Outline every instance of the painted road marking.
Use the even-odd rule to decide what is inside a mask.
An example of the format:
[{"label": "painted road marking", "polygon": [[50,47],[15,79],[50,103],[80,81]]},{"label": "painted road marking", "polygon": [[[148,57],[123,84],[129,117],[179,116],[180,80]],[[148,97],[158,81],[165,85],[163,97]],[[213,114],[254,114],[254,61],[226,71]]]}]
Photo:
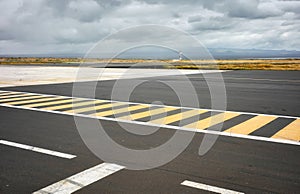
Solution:
[{"label": "painted road marking", "polygon": [[118,164],[107,163],[103,163],[98,165],[67,178],[46,187],[40,190],[33,193],[34,194],[46,194],[44,193],[53,194],[63,194],[72,193],[82,188],[102,179],[121,170],[125,168],[124,166],[116,165]]},{"label": "painted road marking", "polygon": [[252,118],[244,122],[234,126],[235,127],[228,128],[230,129],[225,130],[225,132],[239,134],[244,134],[246,135],[251,133],[263,126],[267,124],[276,119],[276,117],[270,116],[259,116],[259,115],[257,116]]},{"label": "painted road marking", "polygon": [[18,92],[4,92],[0,94],[1,98],[3,96],[7,96],[11,95],[18,94]]},{"label": "painted road marking", "polygon": [[8,102],[15,101],[25,100],[30,99],[42,98],[44,97],[40,95],[36,95],[32,96],[34,95],[30,96],[26,95],[23,97],[12,98],[0,100],[0,103]]},{"label": "painted road marking", "polygon": [[96,100],[92,101],[84,102],[74,103],[76,104],[72,103],[64,105],[52,106],[45,108],[43,109],[48,110],[55,110],[68,108],[72,108],[81,106],[90,105],[97,105],[97,104],[105,102],[106,101],[100,100]]},{"label": "painted road marking", "polygon": [[66,111],[63,112],[70,113],[79,113],[91,111],[95,111],[107,108],[112,108],[110,107],[125,105],[125,103],[118,102],[116,103],[112,103],[101,105],[88,107],[84,108],[74,109]]},{"label": "painted road marking", "polygon": [[190,128],[196,128],[202,130],[209,128],[209,127],[223,122],[238,116],[241,115],[237,113],[227,112],[225,113],[220,113],[216,115],[209,117],[205,119],[200,120],[196,122],[189,124],[183,127]]},{"label": "painted road marking", "polygon": [[295,120],[272,136],[272,138],[287,139],[296,141],[300,141],[300,119],[297,119]]},{"label": "painted road marking", "polygon": [[0,144],[1,144],[14,147],[19,148],[36,152],[41,153],[58,157],[62,158],[71,159],[75,158],[77,156],[73,155],[64,153],[50,150],[42,148],[32,146],[18,143],[13,142],[4,140],[0,140]]},{"label": "painted road marking", "polygon": [[222,194],[243,194],[245,193],[241,192],[231,190],[218,187],[205,184],[201,183],[194,182],[192,181],[186,180],[181,183],[181,185],[182,185],[203,190],[212,192]]},{"label": "painted road marking", "polygon": [[62,100],[64,99],[60,99],[56,101],[55,101],[40,103],[35,104],[23,105],[26,107],[35,107],[44,106],[55,105],[65,103],[71,102],[75,101],[74,102],[82,100],[83,99],[68,99]]},{"label": "painted road marking", "polygon": [[6,104],[13,105],[28,104],[30,104],[38,102],[43,102],[53,100],[62,99],[58,97],[49,97],[51,98],[47,98],[37,99],[31,100],[19,101],[6,103]]},{"label": "painted road marking", "polygon": [[118,117],[119,119],[130,120],[135,120],[143,118],[150,116],[158,115],[159,114],[166,113],[173,110],[179,109],[180,108],[170,107],[162,107],[164,108],[159,108],[152,110],[148,110],[144,112],[138,113],[133,114],[120,117]]},{"label": "painted road marking", "polygon": [[3,96],[0,97],[1,100],[13,98],[27,96],[36,96],[31,94],[25,93],[21,94],[15,94],[11,95]]},{"label": "painted road marking", "polygon": [[[157,105],[140,103],[105,100],[85,98],[78,98],[63,96],[31,93],[27,93],[31,95],[38,95],[42,98],[57,98],[47,102],[32,102],[33,99],[28,99],[5,102],[0,103],[0,106],[14,108],[38,111],[75,116],[98,119],[142,125],[160,127],[179,130],[207,133],[218,135],[235,137],[263,141],[289,144],[300,145],[299,129],[298,124],[292,124],[298,117],[279,115],[272,115],[253,113],[206,109]],[[267,137],[265,132],[261,137],[256,131],[269,124],[278,118],[282,119],[286,119],[283,125],[275,125],[276,129],[274,127],[272,130],[277,132],[277,135],[271,134]],[[208,128],[222,123],[223,122],[231,122],[230,120],[243,115],[250,115],[254,117],[234,123],[230,129],[225,128],[226,125],[222,127],[223,132],[214,130],[214,128]],[[194,116],[197,112],[214,115],[207,118],[201,118],[201,114],[199,119]],[[94,106],[92,101],[104,101],[101,104]],[[180,120],[194,122],[189,124],[180,124]],[[85,107],[78,106],[88,101],[92,102]],[[162,124],[154,123],[156,119],[163,120]],[[147,118],[149,117],[151,121],[137,120],[140,118]],[[56,109],[65,107],[72,107],[72,109]],[[19,106],[15,106],[14,102],[18,102]],[[135,111],[140,111],[131,114],[131,111]],[[17,94],[23,94],[21,91]],[[29,101],[33,103],[27,104],[26,105]],[[161,114],[167,112],[169,114]],[[114,114],[115,117],[110,117]],[[74,101],[77,103],[72,103]]]},{"label": "painted road marking", "polygon": [[133,105],[135,106],[131,106],[119,109],[115,109],[102,112],[99,112],[92,115],[103,117],[106,116],[110,116],[116,114],[126,112],[128,112],[141,109],[150,107],[147,105]]},{"label": "painted road marking", "polygon": [[25,94],[27,93],[23,94],[18,94],[6,96],[1,96],[0,98],[0,102],[5,102],[10,100],[19,99],[16,97],[24,97],[35,96],[39,96],[39,95]]},{"label": "painted road marking", "polygon": [[202,110],[189,110],[189,111],[178,113],[177,114],[168,116],[154,120],[149,121],[149,122],[157,124],[168,124],[184,119],[192,117],[196,115],[198,115],[206,112],[208,111]]}]

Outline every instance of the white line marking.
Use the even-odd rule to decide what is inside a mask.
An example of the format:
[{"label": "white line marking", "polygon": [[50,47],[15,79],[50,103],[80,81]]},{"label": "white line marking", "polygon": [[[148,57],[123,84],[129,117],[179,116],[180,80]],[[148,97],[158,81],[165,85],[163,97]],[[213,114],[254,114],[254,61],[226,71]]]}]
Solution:
[{"label": "white line marking", "polygon": [[1,144],[5,145],[19,148],[36,152],[45,154],[59,157],[68,159],[72,159],[76,157],[75,155],[68,154],[60,152],[50,150],[37,147],[27,145],[13,142],[4,140],[0,140],[0,144]]},{"label": "white line marking", "polygon": [[191,181],[186,180],[181,183],[181,185],[182,185],[195,188],[208,191],[222,194],[243,194],[245,193],[235,191],[222,188],[208,185],[206,184],[199,183]]},{"label": "white line marking", "polygon": [[82,188],[108,176],[121,170],[125,168],[124,166],[116,165],[118,164],[107,163],[103,163],[98,165],[81,172],[74,175],[70,177],[48,186],[40,190],[33,193],[34,194],[46,194],[44,193],[53,194],[63,194],[72,193]]},{"label": "white line marking", "polygon": [[0,106],[12,108],[22,109],[43,112],[72,116],[82,117],[87,118],[98,119],[112,121],[141,125],[146,126],[151,126],[165,128],[171,129],[182,130],[197,133],[205,133],[224,136],[235,137],[254,140],[271,142],[276,143],[288,144],[295,145],[300,145],[300,142],[288,140],[271,138],[266,137],[254,136],[247,135],[237,134],[232,133],[215,131],[205,130],[200,130],[175,126],[167,125],[157,124],[146,122],[134,121],[128,120],[124,120],[106,117],[100,117],[88,115],[69,113],[56,111],[48,110],[44,110],[36,108],[23,107],[8,105],[4,105],[0,104]]},{"label": "white line marking", "polygon": [[[88,118],[99,119],[104,120],[121,122],[126,123],[142,125],[147,126],[161,127],[171,129],[181,130],[199,133],[205,133],[224,136],[234,137],[254,140],[286,144],[296,145],[300,146],[300,142],[288,140],[271,138],[266,137],[254,136],[230,133],[224,132],[204,130],[200,130],[175,126],[167,125],[163,125],[146,122],[133,121],[129,120],[115,119],[117,118],[101,117],[72,113],[63,112],[50,110],[45,110],[36,108],[32,108],[19,106],[15,106],[6,104],[1,104],[0,102],[0,106],[5,107],[36,111],[43,112],[58,114]],[[282,118],[300,119],[300,117],[289,116],[279,115],[272,115],[255,113],[243,112],[229,111],[221,110],[207,109],[203,109],[201,108],[203,110],[219,112],[228,112],[241,114],[268,116],[272,116]],[[74,98],[74,97],[54,95],[44,94],[42,95],[53,97],[57,97]],[[200,108],[183,107],[179,107],[180,108],[193,110],[197,110]],[[132,104],[151,105],[149,104],[141,103],[127,102],[128,103]],[[160,107],[164,107],[168,105],[166,105],[154,105]],[[108,100],[106,101],[113,102],[120,102],[122,101],[118,101]],[[84,98],[90,100],[94,100],[96,99],[86,98]],[[167,106],[172,107],[179,108],[175,106]],[[39,94],[37,93],[29,93],[32,94]],[[24,92],[19,92],[22,93],[26,93]]]},{"label": "white line marking", "polygon": [[[181,107],[169,105],[151,104],[144,103],[130,102],[119,101],[111,100],[107,100],[105,101],[112,102],[119,102],[126,103],[143,105],[147,105],[161,107],[167,107],[165,106],[172,107],[185,109],[192,110],[198,110],[198,109],[216,112],[229,112],[241,114],[252,115],[258,116],[256,115],[265,116],[271,116],[283,118],[298,119],[300,119],[300,117],[296,116],[278,115],[272,114],[268,114],[249,112],[234,111],[226,110],[208,109],[203,108],[187,107],[179,106]],[[89,100],[106,100],[104,99],[99,99],[76,97],[65,96],[50,94],[45,94],[26,92],[19,92],[22,93],[26,93],[36,95],[42,95],[48,97],[54,97],[73,98],[77,98]],[[12,91],[1,90],[1,91],[12,92]],[[0,102],[0,106],[5,106],[5,104],[1,104]]]}]

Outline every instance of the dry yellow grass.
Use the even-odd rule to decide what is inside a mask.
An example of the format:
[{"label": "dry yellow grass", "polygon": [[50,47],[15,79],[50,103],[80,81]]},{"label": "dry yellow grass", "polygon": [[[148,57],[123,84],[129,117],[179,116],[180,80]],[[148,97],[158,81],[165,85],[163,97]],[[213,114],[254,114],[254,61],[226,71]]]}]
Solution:
[{"label": "dry yellow grass", "polygon": [[131,63],[140,63],[161,62],[167,65],[164,65],[165,68],[190,69],[211,69],[234,70],[300,70],[300,59],[256,59],[218,60],[192,60],[194,61],[186,60],[177,61],[169,60],[154,60],[132,59],[93,59],[71,58],[44,58],[22,57],[15,58],[9,57],[7,58],[3,57],[0,60],[0,64],[39,64],[62,63],[79,63],[83,62],[102,63],[108,63],[106,62],[115,63],[124,63],[122,64]]},{"label": "dry yellow grass", "polygon": [[195,60],[191,61],[185,60],[173,65],[168,65],[167,68],[190,69],[210,69],[233,70],[300,70],[300,59],[240,59],[242,60],[236,59],[238,60],[214,60],[216,61],[210,60]]}]

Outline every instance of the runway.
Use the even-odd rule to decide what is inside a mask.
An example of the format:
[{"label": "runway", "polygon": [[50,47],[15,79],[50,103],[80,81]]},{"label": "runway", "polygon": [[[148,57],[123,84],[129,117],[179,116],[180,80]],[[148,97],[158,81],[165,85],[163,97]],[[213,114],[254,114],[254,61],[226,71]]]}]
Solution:
[{"label": "runway", "polygon": [[[172,82],[183,88],[181,95],[190,95],[184,89],[186,82],[180,75],[174,75],[150,77],[143,77],[121,80],[126,84],[141,82],[132,93],[129,102],[124,100],[121,96],[111,97],[116,80],[98,81],[94,97],[87,91],[96,82],[81,82],[78,86],[82,92],[80,96],[72,96],[73,83],[0,88],[0,133],[2,142],[13,142],[21,148],[20,144],[70,155],[77,157],[68,159],[20,148],[6,144],[0,144],[1,159],[0,166],[0,193],[24,193],[41,192],[56,193],[46,188],[63,180],[69,181],[69,177],[75,176],[68,189],[72,188],[71,192],[82,193],[197,193],[213,192],[254,193],[296,193],[300,188],[299,152],[300,130],[299,124],[300,92],[300,73],[296,71],[231,71],[222,73],[227,92],[227,110],[212,110],[210,91],[206,81],[210,79],[211,84],[218,86],[221,82],[212,75],[194,74],[185,75],[195,88],[200,107],[182,106],[177,94],[164,83]],[[74,115],[87,122],[99,118],[111,138],[126,147],[137,149],[148,149],[161,145],[173,135],[176,130],[181,130],[185,133],[192,133],[188,129],[193,129],[197,132],[189,145],[180,155],[170,162],[154,169],[137,171],[127,169],[122,160],[117,164],[107,164],[91,153],[81,140],[74,121]],[[103,178],[86,183],[76,178],[77,174],[100,164],[113,166],[113,171],[103,172]],[[225,122],[218,133],[219,137],[208,153],[202,156],[198,155],[198,150],[204,135],[216,126],[221,122]],[[129,135],[120,127],[119,121],[136,130],[145,130],[152,126],[162,126],[160,130],[148,136]],[[164,103],[159,105],[152,103],[155,101]],[[211,117],[217,117],[215,122]],[[96,104],[97,108],[91,108]]]}]

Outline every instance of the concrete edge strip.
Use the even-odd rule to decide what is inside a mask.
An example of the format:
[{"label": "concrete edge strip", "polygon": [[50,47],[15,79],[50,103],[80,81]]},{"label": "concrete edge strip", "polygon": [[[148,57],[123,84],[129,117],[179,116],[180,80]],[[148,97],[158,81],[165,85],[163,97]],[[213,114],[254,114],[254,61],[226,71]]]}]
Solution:
[{"label": "concrete edge strip", "polygon": [[77,156],[73,155],[64,153],[56,151],[54,151],[42,148],[32,146],[18,143],[5,140],[0,140],[0,144],[1,144],[14,147],[32,151],[45,154],[54,156],[62,158],[71,159],[75,158]]},{"label": "concrete edge strip", "polygon": [[25,107],[17,106],[10,105],[0,104],[0,107],[16,108],[18,109],[31,110],[35,111],[51,113],[64,115],[81,117],[86,118],[98,119],[103,120],[119,122],[132,124],[136,124],[146,126],[151,126],[164,128],[180,130],[188,131],[196,133],[205,133],[209,134],[225,136],[242,138],[247,139],[263,141],[271,142],[275,143],[279,143],[295,145],[300,145],[300,142],[288,140],[271,138],[266,137],[254,136],[238,134],[217,131],[207,130],[200,130],[175,126],[167,125],[156,124],[147,122],[134,121],[128,120],[123,120],[114,118],[94,116],[90,115],[76,114],[56,111],[50,110],[44,110],[42,109]]},{"label": "concrete edge strip", "polygon": [[116,165],[118,164],[108,163],[103,163],[78,173],[72,176],[55,183],[33,193],[34,194],[45,194],[43,193],[54,194],[72,193],[74,192],[97,181],[117,172],[125,168],[124,166]]},{"label": "concrete edge strip", "polygon": [[[225,110],[209,109],[202,108],[186,107],[181,107],[169,105],[150,104],[145,103],[129,102],[120,101],[101,99],[97,99],[81,97],[76,97],[64,96],[52,94],[46,94],[27,92],[19,92],[22,93],[26,93],[36,95],[43,95],[49,97],[59,97],[76,99],[77,98],[89,100],[104,100],[110,102],[118,102],[132,104],[136,104],[149,106],[166,107],[170,107],[186,109],[191,110],[199,110],[199,109],[208,111],[219,112],[227,112],[241,114],[249,115],[253,115],[258,116],[258,115],[263,116],[271,116],[276,117],[283,118],[300,119],[300,117],[294,116],[281,115],[267,114],[250,112],[236,111]],[[12,92],[14,91],[1,90],[0,91],[7,92]],[[1,102],[0,105],[1,106],[2,106]]]},{"label": "concrete edge strip", "polygon": [[186,180],[181,183],[181,185],[182,185],[203,190],[212,192],[216,193],[225,194],[243,194],[245,193],[241,192],[231,190],[218,187],[205,184],[201,183],[194,182],[192,181]]}]

